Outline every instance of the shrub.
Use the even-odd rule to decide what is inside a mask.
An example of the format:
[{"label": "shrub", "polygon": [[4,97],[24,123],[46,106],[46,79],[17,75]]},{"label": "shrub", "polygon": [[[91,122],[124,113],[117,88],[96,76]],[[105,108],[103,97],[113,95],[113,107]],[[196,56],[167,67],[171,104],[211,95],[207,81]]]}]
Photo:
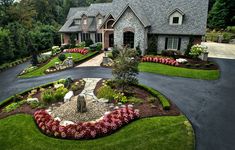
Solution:
[{"label": "shrub", "polygon": [[22,96],[18,94],[16,94],[15,96],[14,94],[13,100],[14,102],[18,102],[22,100],[23,100],[23,96]]},{"label": "shrub", "polygon": [[55,83],[61,84],[65,84],[66,80],[67,79],[61,79]]},{"label": "shrub", "polygon": [[124,104],[128,102],[126,95],[125,97],[123,93],[117,93],[115,94],[114,95],[114,99],[118,101],[119,102],[123,103]]},{"label": "shrub", "polygon": [[114,59],[116,59],[120,53],[120,51],[115,48],[114,48],[112,52],[113,58]]},{"label": "shrub", "polygon": [[208,51],[206,50],[208,49],[204,46],[200,45],[197,44],[197,45],[192,46],[191,50],[189,54],[194,58],[196,58],[204,52]]},{"label": "shrub", "polygon": [[97,43],[96,49],[97,51],[101,51],[102,49],[102,43]]},{"label": "shrub", "polygon": [[97,96],[100,100],[100,98],[104,98],[109,100],[113,100],[114,98],[115,91],[112,89],[110,88],[112,87],[107,86],[103,86],[99,88],[97,92]]},{"label": "shrub", "polygon": [[47,103],[53,102],[55,99],[54,95],[54,91],[52,89],[48,89],[50,90],[47,90],[42,93],[42,97],[41,97],[44,102]]},{"label": "shrub", "polygon": [[83,87],[85,85],[78,82],[74,83],[71,87],[72,91],[74,91],[81,90]]},{"label": "shrub", "polygon": [[107,58],[108,57],[111,59],[113,59],[113,54],[111,52],[107,54]]},{"label": "shrub", "polygon": [[135,97],[132,97],[128,99],[128,102],[131,103],[138,104],[142,104],[143,102],[143,100]]},{"label": "shrub", "polygon": [[58,58],[59,58],[60,61],[64,61],[66,59],[66,55],[64,54],[60,54]]},{"label": "shrub", "polygon": [[54,94],[54,100],[57,101],[63,100],[64,96],[68,93],[68,89],[63,87],[61,87],[57,89],[56,90]]},{"label": "shrub", "polygon": [[92,40],[91,39],[87,39],[85,42],[85,46],[88,47],[93,44],[94,44]]},{"label": "shrub", "polygon": [[179,66],[179,63],[175,60],[171,58],[167,58],[156,56],[158,57],[152,56],[146,56],[142,58],[142,62],[149,62],[158,63],[174,66]]},{"label": "shrub", "polygon": [[3,109],[3,111],[8,113],[9,112],[13,111],[22,106],[22,105],[26,103],[26,100],[21,100],[23,101],[15,102],[10,104],[6,107]]},{"label": "shrub", "polygon": [[76,47],[81,48],[82,48],[86,47],[86,43],[84,42],[80,42],[80,43],[76,45]]},{"label": "shrub", "polygon": [[151,103],[155,103],[157,100],[157,98],[155,97],[148,97],[148,102]]},{"label": "shrub", "polygon": [[33,102],[28,102],[28,103],[32,109],[39,108],[43,108],[45,106],[41,103],[36,101],[31,101]]}]

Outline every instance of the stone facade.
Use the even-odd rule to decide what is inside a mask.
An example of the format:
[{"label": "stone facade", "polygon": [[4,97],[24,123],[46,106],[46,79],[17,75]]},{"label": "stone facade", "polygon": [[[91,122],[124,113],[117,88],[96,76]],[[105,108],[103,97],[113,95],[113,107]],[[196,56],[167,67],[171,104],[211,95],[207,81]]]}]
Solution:
[{"label": "stone facade", "polygon": [[144,54],[144,51],[146,48],[145,34],[146,31],[144,27],[138,18],[130,8],[128,8],[123,14],[116,24],[115,23],[114,30],[114,45],[118,47],[118,48],[122,48],[124,42],[123,41],[123,37],[124,31],[125,31],[129,28],[132,32],[134,29],[134,47],[137,47],[139,43],[140,44],[140,48]]},{"label": "stone facade", "polygon": [[161,53],[162,50],[165,50],[165,46],[166,38],[173,37],[181,38],[181,43],[180,50],[183,54],[187,48],[189,41],[189,36],[179,36],[163,35],[159,35],[158,38],[158,53]]}]

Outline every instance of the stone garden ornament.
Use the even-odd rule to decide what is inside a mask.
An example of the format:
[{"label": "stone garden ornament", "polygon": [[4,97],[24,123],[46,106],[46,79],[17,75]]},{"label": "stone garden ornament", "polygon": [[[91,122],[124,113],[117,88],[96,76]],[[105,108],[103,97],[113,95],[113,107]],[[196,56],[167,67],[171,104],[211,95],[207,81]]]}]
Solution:
[{"label": "stone garden ornament", "polygon": [[86,104],[85,95],[84,94],[80,94],[77,99],[77,110],[79,113],[83,113],[87,112]]}]

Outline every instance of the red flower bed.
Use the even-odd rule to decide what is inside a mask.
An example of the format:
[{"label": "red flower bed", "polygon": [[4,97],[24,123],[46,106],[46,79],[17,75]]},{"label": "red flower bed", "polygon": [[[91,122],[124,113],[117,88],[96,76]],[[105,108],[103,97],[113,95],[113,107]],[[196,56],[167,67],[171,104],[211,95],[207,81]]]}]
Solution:
[{"label": "red flower bed", "polygon": [[164,64],[174,66],[179,66],[179,64],[176,60],[169,58],[165,58],[157,56],[145,56],[142,58],[142,62],[151,62]]},{"label": "red flower bed", "polygon": [[93,139],[95,138],[104,136],[112,133],[124,125],[129,123],[135,119],[139,118],[139,111],[131,108],[125,107],[127,108],[122,108],[114,111],[106,115],[99,120],[98,121],[88,122],[78,123],[66,126],[61,126],[59,121],[56,120],[52,117],[44,110],[40,110],[35,112],[34,116],[36,123],[43,133],[47,135],[52,136],[59,138],[74,139]]},{"label": "red flower bed", "polygon": [[68,49],[63,51],[66,53],[80,53],[84,55],[88,53],[89,51],[87,49],[75,48],[73,49]]}]

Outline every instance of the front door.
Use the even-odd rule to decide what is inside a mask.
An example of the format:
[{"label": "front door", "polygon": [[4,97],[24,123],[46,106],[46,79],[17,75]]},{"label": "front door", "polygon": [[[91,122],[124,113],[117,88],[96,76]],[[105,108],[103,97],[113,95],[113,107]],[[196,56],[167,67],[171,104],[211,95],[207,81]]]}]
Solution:
[{"label": "front door", "polygon": [[114,34],[110,34],[109,37],[109,47],[113,47],[114,45]]}]

